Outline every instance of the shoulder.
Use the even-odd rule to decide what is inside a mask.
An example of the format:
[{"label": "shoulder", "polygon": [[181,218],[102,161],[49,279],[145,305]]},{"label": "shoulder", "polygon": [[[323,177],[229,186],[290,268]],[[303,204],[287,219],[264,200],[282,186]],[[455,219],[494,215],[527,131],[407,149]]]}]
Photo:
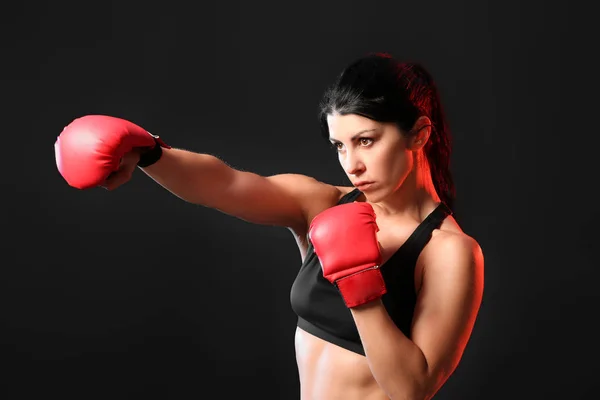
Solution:
[{"label": "shoulder", "polygon": [[482,253],[481,247],[476,239],[461,231],[449,230],[440,230],[439,233],[432,238],[432,248],[435,248],[439,258],[445,258],[441,256],[444,254],[448,257],[474,257]]},{"label": "shoulder", "polygon": [[324,185],[319,191],[320,194],[312,197],[310,201],[307,202],[307,208],[306,229],[314,217],[325,210],[334,206],[342,199],[342,197],[354,190],[354,187],[338,186],[320,183]]},{"label": "shoulder", "polygon": [[305,235],[312,219],[318,214],[326,209],[336,205],[342,197],[354,189],[354,187],[338,186],[329,184],[312,177],[306,175],[289,173],[270,176],[266,178],[278,186],[283,188],[298,202],[302,209],[304,216],[304,223],[300,226],[294,227],[294,231],[301,236]]},{"label": "shoulder", "polygon": [[459,229],[441,229],[436,231],[430,242],[425,248],[422,255],[424,278],[429,279],[442,279],[447,278],[473,280],[482,280],[484,264],[484,256],[482,248],[476,239],[466,234]]},{"label": "shoulder", "polygon": [[320,181],[313,177],[301,174],[287,173],[268,176],[267,178],[270,182],[290,193],[302,201],[303,205],[309,205],[312,201],[320,199],[326,199],[329,201],[335,201],[343,195],[339,187]]}]

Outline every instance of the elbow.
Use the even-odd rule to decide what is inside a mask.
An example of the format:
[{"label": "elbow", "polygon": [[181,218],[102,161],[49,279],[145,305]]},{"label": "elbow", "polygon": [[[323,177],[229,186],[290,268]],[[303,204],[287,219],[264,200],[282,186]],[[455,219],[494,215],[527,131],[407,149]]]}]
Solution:
[{"label": "elbow", "polygon": [[393,395],[388,395],[388,397],[392,400],[425,400],[429,399],[429,398],[419,393],[412,391],[410,392],[399,392]]},{"label": "elbow", "polygon": [[392,396],[388,396],[393,400],[427,400],[431,399],[431,396],[425,395],[427,394],[423,391],[413,391],[415,390],[411,391],[402,392]]},{"label": "elbow", "polygon": [[432,398],[431,388],[425,379],[421,379],[415,378],[410,383],[401,385],[396,385],[395,390],[387,392],[389,398],[393,400],[428,400]]},{"label": "elbow", "polygon": [[443,381],[430,376],[419,380],[415,380],[413,384],[408,389],[407,393],[405,393],[405,397],[401,397],[402,399],[419,400],[431,400],[442,385]]},{"label": "elbow", "polygon": [[428,400],[432,397],[424,387],[417,387],[419,388],[414,388],[412,392],[408,395],[407,399],[416,400]]},{"label": "elbow", "polygon": [[410,400],[426,400],[432,398],[427,395],[427,390],[419,385],[415,385],[398,396],[391,397],[393,399]]}]

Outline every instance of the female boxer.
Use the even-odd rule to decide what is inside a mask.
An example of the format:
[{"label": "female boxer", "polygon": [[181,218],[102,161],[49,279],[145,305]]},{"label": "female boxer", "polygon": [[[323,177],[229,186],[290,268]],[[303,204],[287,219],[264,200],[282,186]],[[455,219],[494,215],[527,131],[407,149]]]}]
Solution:
[{"label": "female boxer", "polygon": [[323,134],[337,152],[340,164],[353,186],[334,186],[297,173],[267,176],[236,170],[214,156],[174,148],[131,122],[109,116],[85,116],[72,122],[60,135],[55,146],[58,169],[69,184],[82,189],[101,185],[111,191],[127,182],[137,166],[166,189],[186,201],[209,207],[253,223],[287,227],[293,232],[303,260],[291,292],[292,309],[299,315],[295,342],[302,399],[431,399],[455,370],[470,337],[482,299],[484,260],[478,241],[464,233],[452,215],[453,185],[449,167],[450,137],[437,89],[429,73],[420,65],[398,61],[385,54],[367,55],[348,66],[323,96],[320,119]]}]

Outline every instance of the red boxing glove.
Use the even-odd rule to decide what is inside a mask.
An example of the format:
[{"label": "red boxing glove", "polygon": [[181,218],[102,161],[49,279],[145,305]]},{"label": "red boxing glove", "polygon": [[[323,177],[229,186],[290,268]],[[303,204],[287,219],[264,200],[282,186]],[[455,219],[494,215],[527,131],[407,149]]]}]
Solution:
[{"label": "red boxing glove", "polygon": [[376,234],[379,229],[375,221],[375,214],[371,204],[364,202],[353,202],[332,207],[318,214],[311,223],[309,231],[309,237],[322,266],[324,277],[338,287],[347,307],[351,308],[375,300],[387,292],[383,277],[379,268],[382,258]]},{"label": "red boxing glove", "polygon": [[121,158],[135,148],[152,148],[158,145],[166,148],[170,148],[157,137],[131,122],[115,117],[100,115],[88,115],[75,120],[65,127],[54,144],[56,162],[59,172],[70,186],[80,189],[85,189],[95,187],[103,183],[111,173],[118,170]]}]

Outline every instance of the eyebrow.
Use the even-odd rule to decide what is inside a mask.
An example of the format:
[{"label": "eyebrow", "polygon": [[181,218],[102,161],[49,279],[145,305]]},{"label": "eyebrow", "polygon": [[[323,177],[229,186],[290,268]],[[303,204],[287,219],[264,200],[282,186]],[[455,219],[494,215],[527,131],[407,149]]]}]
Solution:
[{"label": "eyebrow", "polygon": [[[371,128],[373,129],[368,129],[357,132],[356,134],[351,137],[351,141],[353,141],[359,136],[362,134],[369,132],[372,132],[378,130],[375,128]],[[328,139],[332,142],[339,142],[341,141],[334,139],[330,138]]]}]

